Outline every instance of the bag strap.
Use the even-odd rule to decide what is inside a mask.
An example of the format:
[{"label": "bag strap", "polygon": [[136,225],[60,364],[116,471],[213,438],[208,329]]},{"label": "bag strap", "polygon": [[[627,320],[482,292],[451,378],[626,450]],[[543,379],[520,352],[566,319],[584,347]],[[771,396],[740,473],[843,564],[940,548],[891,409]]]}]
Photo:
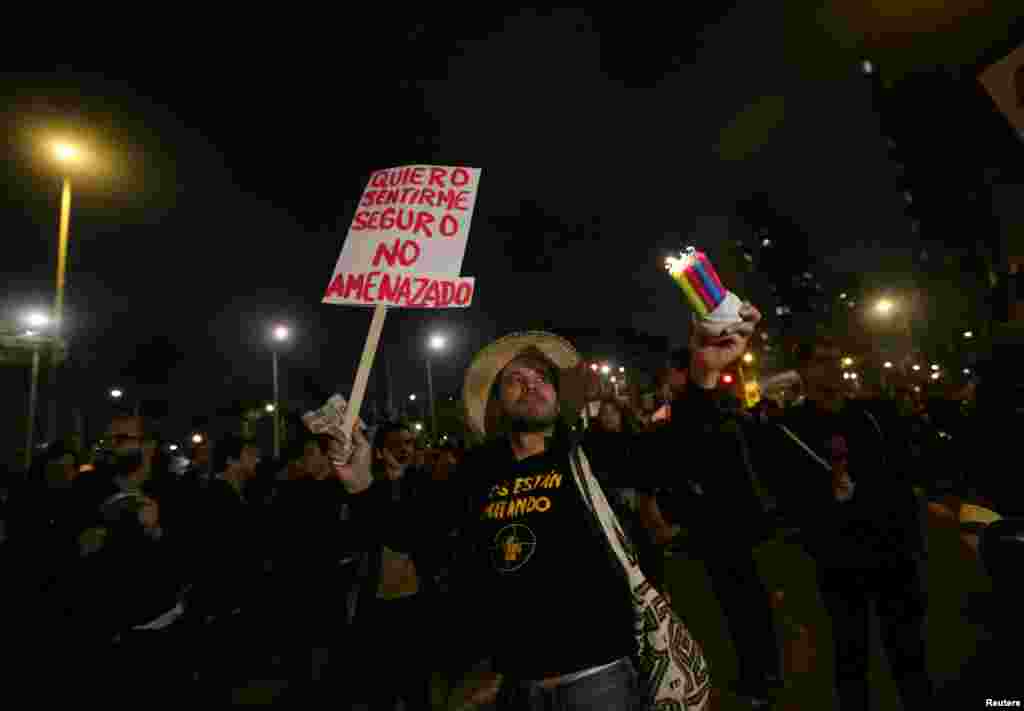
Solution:
[{"label": "bag strap", "polygon": [[788,428],[784,425],[780,424],[777,426],[792,440],[798,445],[818,463],[832,474],[832,466],[817,454],[796,435]]},{"label": "bag strap", "polygon": [[[589,469],[589,464],[580,447],[574,447],[570,452],[570,466],[589,512],[588,521],[597,536],[604,542],[606,551],[615,569],[621,573],[630,591],[634,588],[630,575],[631,567],[624,552],[617,549],[615,543],[616,535],[614,531],[609,530],[609,526],[599,514],[599,510],[608,506],[605,500],[603,508],[599,499],[593,494],[593,487],[600,486]],[[607,512],[612,513],[608,507]]]}]

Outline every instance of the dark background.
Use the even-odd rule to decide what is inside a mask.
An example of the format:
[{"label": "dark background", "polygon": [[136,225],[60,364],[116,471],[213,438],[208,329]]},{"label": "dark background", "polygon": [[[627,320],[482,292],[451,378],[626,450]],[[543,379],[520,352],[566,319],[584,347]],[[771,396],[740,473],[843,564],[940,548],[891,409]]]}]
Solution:
[{"label": "dark background", "polygon": [[[551,323],[573,328],[631,327],[681,343],[686,337],[687,308],[660,266],[664,256],[692,241],[716,258],[740,222],[736,205],[758,194],[808,235],[812,256],[833,273],[856,273],[868,282],[909,279],[921,242],[911,231],[871,83],[859,65],[869,55],[890,84],[940,65],[972,84],[975,69],[1010,49],[1017,12],[1007,3],[956,3],[899,16],[836,3],[826,12],[809,3],[738,2],[652,15],[621,11],[525,10],[509,16],[470,11],[374,14],[357,10],[342,22],[318,16],[249,18],[235,22],[168,18],[166,41],[137,32],[109,40],[92,39],[79,60],[40,71],[4,74],[0,97],[5,125],[0,221],[5,247],[0,269],[8,317],[52,301],[61,174],[39,153],[39,140],[56,133],[83,136],[95,152],[94,166],[75,177],[65,308],[75,381],[85,402],[100,401],[111,384],[168,398],[177,418],[211,411],[236,396],[270,396],[269,326],[280,319],[294,327],[294,341],[282,358],[282,381],[287,397],[309,397],[350,383],[370,319],[370,310],[320,304],[354,208],[371,170],[412,163],[474,166],[484,171],[463,273],[477,278],[476,300],[468,311],[390,311],[380,353],[391,362],[396,400],[425,390],[426,335],[436,329],[449,335],[450,347],[433,368],[437,392],[455,392],[472,353],[488,341],[511,330]],[[949,105],[965,102],[934,93],[917,115],[923,126],[965,151],[983,138],[949,124]],[[369,398],[384,400],[383,379],[377,369]]]}]

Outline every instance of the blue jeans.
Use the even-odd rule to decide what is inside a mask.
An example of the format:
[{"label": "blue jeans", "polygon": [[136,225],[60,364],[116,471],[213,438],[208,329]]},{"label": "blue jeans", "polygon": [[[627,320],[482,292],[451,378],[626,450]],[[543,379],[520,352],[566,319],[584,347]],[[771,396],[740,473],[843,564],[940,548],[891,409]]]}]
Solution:
[{"label": "blue jeans", "polygon": [[643,705],[637,671],[631,661],[623,660],[605,671],[569,683],[548,689],[540,687],[540,682],[506,679],[502,685],[496,704],[497,711],[640,711]]}]

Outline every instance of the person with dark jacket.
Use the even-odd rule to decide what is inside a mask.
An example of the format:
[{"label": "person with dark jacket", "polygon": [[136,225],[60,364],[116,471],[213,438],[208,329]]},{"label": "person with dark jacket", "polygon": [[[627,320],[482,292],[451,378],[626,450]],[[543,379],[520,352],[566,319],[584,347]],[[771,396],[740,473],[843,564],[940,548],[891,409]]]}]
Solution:
[{"label": "person with dark jacket", "polygon": [[[921,576],[921,564],[924,552],[920,504],[905,473],[893,464],[889,445],[876,417],[859,404],[846,400],[840,383],[842,351],[833,340],[821,336],[798,349],[799,370],[808,396],[803,404],[786,409],[769,462],[754,453],[754,461],[768,486],[776,491],[783,515],[800,529],[802,544],[816,563],[820,595],[832,619],[835,648],[835,678],[842,711],[869,708],[869,602],[875,603],[888,660],[905,708],[928,708],[934,693],[927,673],[923,627],[927,603]],[[704,367],[694,389],[695,401],[710,399],[709,390],[718,381],[718,372]]]},{"label": "person with dark jacket", "polygon": [[[683,349],[673,356],[674,370],[681,371],[682,392],[675,392],[669,423],[648,435],[648,443],[640,447],[651,457],[648,469],[673,463],[678,481],[674,488],[672,504],[669,508],[687,529],[689,549],[702,559],[715,595],[721,606],[737,654],[740,677],[734,685],[738,694],[755,705],[769,705],[772,694],[782,686],[781,652],[775,630],[769,595],[759,574],[752,550],[770,534],[772,528],[762,502],[760,480],[752,465],[745,431],[751,419],[716,389],[703,389],[689,378],[691,349]],[[686,456],[697,451],[714,455]]]},{"label": "person with dark jacket", "polygon": [[91,698],[90,692],[101,695],[116,687],[118,695],[134,697],[152,687],[166,688],[168,693],[180,693],[187,672],[182,663],[179,623],[184,611],[182,596],[184,584],[180,561],[168,540],[159,499],[150,487],[157,441],[142,417],[122,416],[113,418],[95,471],[76,481],[75,494],[78,506],[77,543],[80,558],[75,572],[69,581],[75,591],[71,620],[82,646],[78,648],[82,668],[90,669],[77,692],[80,698]]},{"label": "person with dark jacket", "polygon": [[355,644],[379,650],[370,661],[375,665],[386,659],[390,674],[388,683],[381,684],[376,668],[362,670],[361,677],[368,683],[361,692],[374,710],[391,711],[398,699],[404,700],[406,708],[428,710],[431,706],[431,667],[428,660],[428,641],[434,637],[431,623],[437,614],[434,605],[437,601],[436,575],[441,548],[440,528],[446,525],[435,519],[442,513],[434,504],[440,482],[433,482],[429,472],[412,466],[415,453],[415,436],[407,425],[400,423],[383,423],[377,429],[373,449],[373,482],[368,490],[351,498],[353,530],[357,545],[362,551],[358,565],[358,579],[349,596],[349,616],[354,626]]},{"label": "person with dark jacket", "polygon": [[271,598],[274,602],[274,616],[280,621],[279,638],[288,664],[289,694],[298,704],[300,694],[316,693],[328,651],[335,648],[340,650],[351,641],[346,633],[348,596],[354,583],[355,553],[356,545],[348,515],[348,497],[340,481],[331,475],[328,459],[329,435],[313,435],[303,426],[300,436],[285,457],[286,464],[274,484],[267,513],[268,529],[272,530],[268,554],[272,563]]}]

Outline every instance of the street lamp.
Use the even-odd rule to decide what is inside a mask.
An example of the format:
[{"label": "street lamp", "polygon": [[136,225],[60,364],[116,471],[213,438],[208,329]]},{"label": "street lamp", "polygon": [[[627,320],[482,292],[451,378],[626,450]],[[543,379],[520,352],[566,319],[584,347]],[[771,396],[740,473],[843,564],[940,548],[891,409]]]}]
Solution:
[{"label": "street lamp", "polygon": [[426,358],[428,389],[429,404],[431,416],[432,431],[432,435],[436,437],[438,432],[437,423],[437,419],[432,380],[431,353],[442,351],[446,345],[446,340],[441,334],[433,334],[429,340],[429,347],[430,351]]},{"label": "street lamp", "polygon": [[417,432],[421,432],[423,429],[423,424],[418,422],[415,424],[415,428]]},{"label": "street lamp", "polygon": [[974,335],[972,331],[966,331],[963,333],[963,337],[968,340],[973,338]]},{"label": "street lamp", "polygon": [[115,400],[119,400],[123,397],[124,393],[120,388],[112,388],[109,393],[110,397]]},{"label": "street lamp", "polygon": [[[279,460],[281,440],[279,409],[279,380],[278,361],[279,347],[272,347],[273,387],[273,410],[267,409],[268,413],[273,413],[273,444],[274,458]],[[277,324],[272,331],[273,341],[277,344],[283,344],[290,340],[291,336],[290,330],[285,324]]]},{"label": "street lamp", "polygon": [[191,441],[195,445],[202,444],[203,440],[203,436],[198,433],[192,435]]},{"label": "street lamp", "polygon": [[611,371],[611,367],[606,364],[601,367],[601,373],[604,375],[608,375]]},{"label": "street lamp", "polygon": [[744,363],[748,364],[752,364],[754,360],[754,358],[753,354],[748,352],[748,353],[744,354],[743,359]]},{"label": "street lamp", "polygon": [[411,401],[415,401],[416,399],[416,395],[414,394],[410,394],[409,396],[409,400]]},{"label": "street lamp", "polygon": [[854,362],[852,358],[850,357],[844,357],[842,360],[842,365],[845,367],[850,367],[852,366]]},{"label": "street lamp", "polygon": [[888,299],[881,299],[876,304],[875,309],[880,315],[887,316],[894,308],[894,303]]},{"label": "street lamp", "polygon": [[177,452],[179,450],[179,446],[176,444],[171,444],[169,447],[169,451],[173,452]]},{"label": "street lamp", "polygon": [[276,407],[273,403],[269,403],[265,405],[265,410],[268,414],[273,413],[276,411]]},{"label": "street lamp", "polygon": [[[36,339],[39,330],[31,330],[25,335],[32,339],[32,368],[30,385],[26,439],[25,466],[27,472],[31,468],[32,454],[34,443],[36,411],[37,405],[40,364],[39,343]],[[50,319],[44,314],[40,312],[31,312],[24,317],[24,322],[30,329],[42,329],[50,324]]]},{"label": "street lamp", "polygon": [[969,368],[965,368],[962,373],[966,376],[970,376],[971,375],[971,371]]},{"label": "street lamp", "polygon": [[884,368],[889,369],[891,369],[893,367],[893,363],[890,361],[886,361],[884,364]]},{"label": "street lamp", "polygon": [[590,367],[592,371],[596,373],[599,369],[599,365],[596,363],[592,363]]},{"label": "street lamp", "polygon": [[911,369],[917,372],[921,370],[921,366],[917,364],[914,364]]},{"label": "street lamp", "polygon": [[[53,320],[57,335],[62,331],[63,308],[69,233],[71,201],[71,190],[70,171],[73,165],[81,163],[84,155],[80,147],[68,141],[56,141],[51,145],[52,155],[64,171],[62,186],[59,225],[56,285]],[[59,350],[54,342],[50,378],[50,392],[49,433],[51,442],[56,439],[57,423],[57,368],[59,364]]]},{"label": "street lamp", "polygon": [[624,374],[625,372],[625,368],[621,366],[619,368],[619,372],[620,374]]}]

